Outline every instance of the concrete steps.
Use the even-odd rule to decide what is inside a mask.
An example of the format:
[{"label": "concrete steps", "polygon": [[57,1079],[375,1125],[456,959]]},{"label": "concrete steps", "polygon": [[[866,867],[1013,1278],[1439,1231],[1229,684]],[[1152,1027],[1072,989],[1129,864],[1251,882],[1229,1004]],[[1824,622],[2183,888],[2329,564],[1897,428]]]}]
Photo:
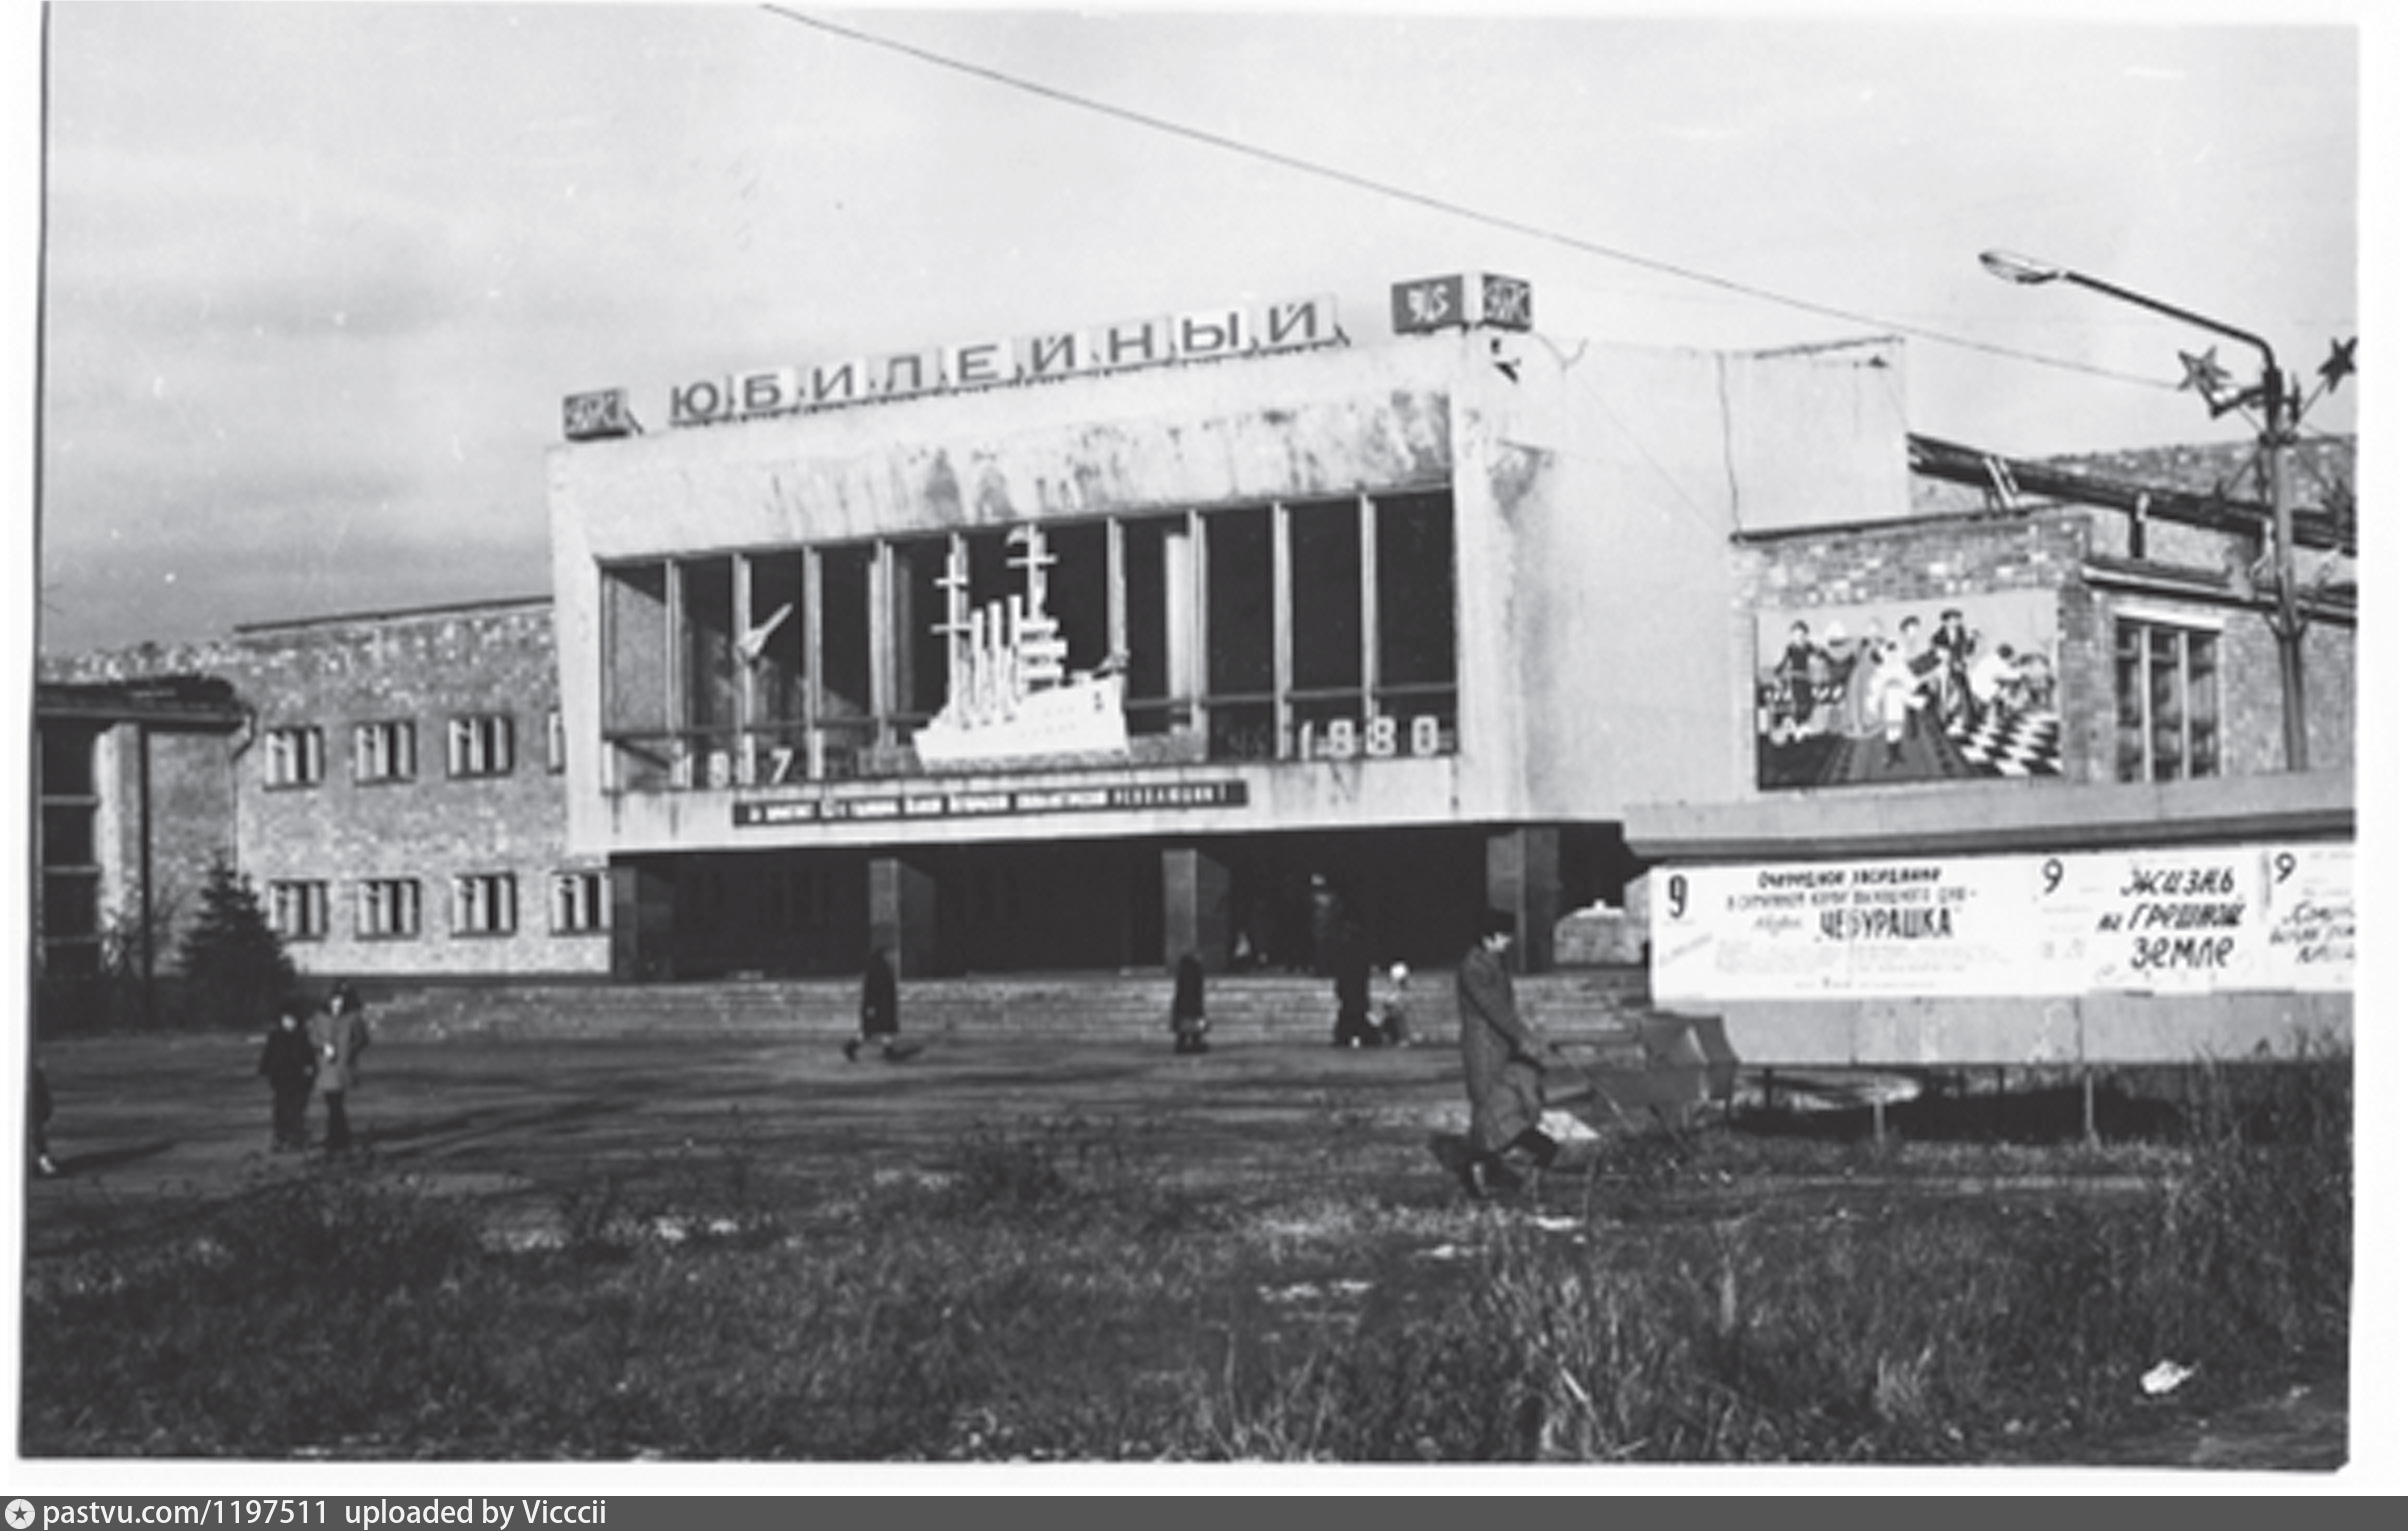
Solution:
[{"label": "concrete steps", "polygon": [[[589,982],[409,986],[385,981],[361,985],[373,1026],[382,1034],[528,1036],[846,1036],[855,1029],[859,986],[854,980],[762,980],[686,984],[620,985]],[[1169,977],[1077,974],[903,981],[900,987],[901,1024],[908,1036],[998,1035],[1143,1041],[1168,1038]],[[1630,1040],[1648,1003],[1644,969],[1582,969],[1516,980],[1523,1011],[1563,1040],[1601,1046]],[[1207,987],[1207,1010],[1216,1040],[1327,1041],[1336,1013],[1327,979],[1248,975],[1213,979]],[[1451,1044],[1458,1028],[1452,974],[1434,971],[1416,975],[1411,996],[1411,1022],[1417,1037]]]}]

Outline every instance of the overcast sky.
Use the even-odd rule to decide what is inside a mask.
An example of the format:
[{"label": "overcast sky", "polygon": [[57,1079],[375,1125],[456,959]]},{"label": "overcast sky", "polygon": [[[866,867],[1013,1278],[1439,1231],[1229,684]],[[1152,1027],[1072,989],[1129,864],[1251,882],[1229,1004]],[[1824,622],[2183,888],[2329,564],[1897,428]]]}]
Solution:
[{"label": "overcast sky", "polygon": [[[211,635],[238,623],[545,591],[544,461],[565,392],[622,384],[656,425],[671,385],[728,371],[1327,291],[1359,342],[1381,339],[1391,281],[1479,268],[1531,278],[1541,328],[1612,341],[1746,348],[1881,331],[1908,334],[1904,413],[1911,429],[2017,455],[2247,436],[2172,386],[2211,337],[2070,287],[2014,288],[1981,272],[1984,247],[2025,250],[2261,332],[2305,376],[2360,325],[2361,103],[2372,3],[2204,8],[2234,24],[2022,22],[1940,10],[1850,22],[1795,9],[1651,19],[1596,10],[1488,21],[1350,8],[1336,13],[796,12],[1393,189],[1396,195],[1156,129],[747,6],[66,4],[49,9],[41,137],[40,640],[51,651]],[[2361,380],[2352,380],[2309,423],[2353,432]]]}]

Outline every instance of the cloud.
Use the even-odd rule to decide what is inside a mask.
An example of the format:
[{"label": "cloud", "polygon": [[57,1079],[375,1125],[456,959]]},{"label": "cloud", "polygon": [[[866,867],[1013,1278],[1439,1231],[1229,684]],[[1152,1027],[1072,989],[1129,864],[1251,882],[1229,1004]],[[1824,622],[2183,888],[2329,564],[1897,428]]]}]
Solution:
[{"label": "cloud", "polygon": [[474,282],[454,244],[454,213],[371,189],[303,148],[280,146],[244,151],[132,154],[101,148],[62,149],[55,157],[48,209],[50,319],[55,344],[73,348],[86,322],[175,331],[201,338],[342,333],[367,336],[417,333],[457,321],[469,312]]}]

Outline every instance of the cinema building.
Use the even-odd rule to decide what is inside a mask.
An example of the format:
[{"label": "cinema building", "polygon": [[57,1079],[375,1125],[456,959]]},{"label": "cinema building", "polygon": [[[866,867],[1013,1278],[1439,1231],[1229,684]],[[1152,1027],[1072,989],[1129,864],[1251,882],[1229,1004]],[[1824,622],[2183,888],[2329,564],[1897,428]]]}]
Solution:
[{"label": "cinema building", "polygon": [[1559,914],[1618,893],[1639,868],[1622,840],[1622,808],[1692,790],[1702,767],[1743,786],[1730,705],[1752,680],[1729,602],[1733,535],[1883,520],[1909,506],[1894,341],[1751,355],[1631,348],[1536,333],[1522,284],[1478,275],[1402,285],[1370,316],[1315,298],[733,375],[680,386],[644,432],[619,391],[573,397],[548,469],[569,852],[611,867],[611,972],[626,979],[853,972],[871,945],[895,949],[905,975],[1158,968],[1192,950],[1211,968],[1304,968],[1349,923],[1380,960],[1453,961],[1485,906],[1514,911],[1542,968]]}]

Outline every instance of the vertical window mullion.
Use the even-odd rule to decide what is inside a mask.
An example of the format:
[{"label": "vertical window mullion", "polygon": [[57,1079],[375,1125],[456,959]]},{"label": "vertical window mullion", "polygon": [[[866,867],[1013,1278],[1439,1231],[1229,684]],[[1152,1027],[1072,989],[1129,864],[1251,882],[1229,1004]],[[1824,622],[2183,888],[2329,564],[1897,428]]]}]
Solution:
[{"label": "vertical window mullion", "polygon": [[893,583],[897,571],[894,544],[882,539],[876,544],[872,560],[868,606],[871,715],[873,720],[873,742],[880,745],[892,744],[892,717],[897,707]]},{"label": "vertical window mullion", "polygon": [[1115,658],[1125,666],[1129,652],[1125,525],[1121,517],[1114,516],[1106,521],[1106,648],[1108,658]]},{"label": "vertical window mullion", "polygon": [[1272,649],[1271,686],[1273,697],[1273,758],[1289,758],[1293,750],[1293,705],[1292,696],[1294,653],[1294,559],[1290,541],[1294,524],[1287,502],[1275,500],[1270,507]]},{"label": "vertical window mullion", "polygon": [[1212,636],[1208,602],[1210,560],[1202,513],[1191,507],[1186,514],[1190,569],[1190,624],[1194,635],[1188,649],[1188,673],[1180,679],[1188,694],[1190,728],[1200,735],[1208,735],[1207,713],[1203,697],[1208,688],[1209,655]]},{"label": "vertical window mullion", "polygon": [[804,636],[804,684],[801,706],[806,778],[817,782],[825,776],[824,754],[820,715],[825,672],[823,648],[823,561],[817,547],[808,547],[803,550],[801,606],[796,618]]},{"label": "vertical window mullion", "polygon": [[1380,682],[1380,610],[1378,598],[1379,546],[1375,503],[1367,491],[1358,495],[1358,531],[1359,633],[1365,718],[1380,711],[1378,697]]}]

